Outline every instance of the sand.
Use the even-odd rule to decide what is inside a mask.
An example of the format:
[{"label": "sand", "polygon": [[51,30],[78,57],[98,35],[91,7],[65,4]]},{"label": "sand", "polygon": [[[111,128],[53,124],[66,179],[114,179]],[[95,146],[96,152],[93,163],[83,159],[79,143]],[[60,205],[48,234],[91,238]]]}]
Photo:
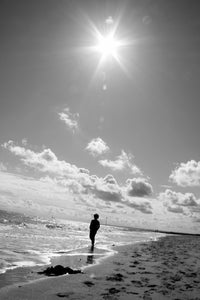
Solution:
[{"label": "sand", "polygon": [[156,299],[160,300],[165,299],[182,300],[186,299],[195,300],[200,299],[200,237],[188,236],[167,236],[156,241],[139,244],[122,246],[115,249],[118,253],[103,260],[99,265],[91,266],[85,269],[83,274],[63,275],[63,276],[47,278],[26,284],[9,287],[6,287],[0,290],[0,299],[11,299],[15,300],[32,299],[36,300],[45,299],[66,299],[81,300],[85,299],[89,300],[102,299],[109,300]]}]

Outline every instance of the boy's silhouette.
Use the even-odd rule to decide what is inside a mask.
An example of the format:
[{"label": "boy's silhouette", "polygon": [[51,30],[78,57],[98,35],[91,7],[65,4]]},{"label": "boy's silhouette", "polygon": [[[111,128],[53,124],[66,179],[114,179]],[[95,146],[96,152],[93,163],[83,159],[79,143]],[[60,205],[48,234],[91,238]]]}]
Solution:
[{"label": "boy's silhouette", "polygon": [[98,220],[99,216],[98,214],[94,214],[94,219],[92,220],[91,221],[89,229],[90,227],[90,234],[89,236],[91,240],[92,245],[92,249],[93,249],[95,241],[95,236],[97,232],[100,227],[100,222]]}]

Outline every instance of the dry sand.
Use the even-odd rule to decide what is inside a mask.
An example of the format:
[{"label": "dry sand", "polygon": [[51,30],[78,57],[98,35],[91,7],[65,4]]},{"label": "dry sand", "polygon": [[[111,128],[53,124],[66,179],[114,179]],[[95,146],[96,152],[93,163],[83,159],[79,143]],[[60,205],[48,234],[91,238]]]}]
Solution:
[{"label": "dry sand", "polygon": [[182,300],[186,299],[195,300],[200,299],[200,237],[188,236],[168,236],[156,241],[139,244],[123,246],[117,248],[118,253],[102,261],[99,265],[91,266],[85,269],[83,274],[78,274],[47,278],[30,283],[13,287],[6,287],[0,290],[0,299],[3,300],[11,299],[16,300],[31,299],[35,300],[46,299],[66,299],[81,300],[85,299],[90,300],[100,299],[109,300],[156,299],[160,300],[165,299]]}]

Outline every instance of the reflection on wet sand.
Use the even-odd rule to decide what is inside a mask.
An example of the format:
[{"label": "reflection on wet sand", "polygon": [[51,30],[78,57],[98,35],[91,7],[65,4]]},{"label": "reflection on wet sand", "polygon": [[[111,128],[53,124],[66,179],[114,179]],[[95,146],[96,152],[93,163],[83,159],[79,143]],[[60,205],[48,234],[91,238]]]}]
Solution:
[{"label": "reflection on wet sand", "polygon": [[91,246],[91,247],[90,251],[91,255],[88,255],[87,258],[87,264],[93,264],[94,262],[94,255],[93,254],[94,250],[94,246]]}]

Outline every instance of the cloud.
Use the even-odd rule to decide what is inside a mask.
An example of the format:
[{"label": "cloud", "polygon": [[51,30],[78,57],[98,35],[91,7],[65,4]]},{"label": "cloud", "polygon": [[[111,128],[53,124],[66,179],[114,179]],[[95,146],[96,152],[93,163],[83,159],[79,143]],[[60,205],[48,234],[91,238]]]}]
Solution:
[{"label": "cloud", "polygon": [[199,205],[195,196],[191,193],[187,193],[183,194],[183,193],[173,191],[169,189],[168,189],[161,193],[159,194],[159,198],[162,202],[163,200],[163,205],[167,207],[168,211],[176,213],[180,213],[184,214],[187,212],[183,209],[185,208],[189,209],[191,211],[195,211],[196,209]]},{"label": "cloud", "polygon": [[128,195],[132,197],[140,197],[151,196],[153,192],[153,188],[152,188],[151,184],[150,184],[143,178],[135,178],[133,179],[128,179],[127,182],[128,186],[127,191]]},{"label": "cloud", "polygon": [[[27,206],[30,206],[30,203],[32,203],[36,206],[40,205],[40,211],[42,206],[56,205],[59,205],[59,203],[68,206],[73,203],[68,193],[68,201],[66,201],[66,189],[55,184],[55,182],[50,181],[46,181],[27,176],[23,176],[19,174],[13,174],[6,172],[0,172],[0,180],[1,184],[0,189],[0,201],[3,206],[12,208],[17,207],[22,209],[27,209]],[[4,201],[3,196],[6,192],[6,197]]]},{"label": "cloud", "polygon": [[126,205],[145,214],[152,214],[152,207],[150,203],[151,202],[145,201],[140,201],[129,199],[130,200],[125,200],[124,203]]},{"label": "cloud", "polygon": [[173,191],[169,189],[168,188],[165,192],[161,193],[160,193],[159,197],[161,200],[165,200],[170,201],[174,204],[182,206],[197,206],[196,197],[191,193],[185,193],[185,194],[178,192]]},{"label": "cloud", "polygon": [[109,201],[114,202],[120,202],[122,199],[123,198],[121,189],[112,175],[108,175],[104,178],[98,178],[91,188],[91,192],[98,198]]},{"label": "cloud", "polygon": [[107,177],[104,178],[104,182],[105,182],[109,184],[113,184],[117,185],[117,181],[116,180],[113,176],[114,175],[109,174],[105,176]]},{"label": "cloud", "polygon": [[147,201],[139,199],[135,199],[133,200],[126,197],[127,191],[127,187],[121,186],[119,186],[116,180],[113,176],[109,174],[103,178],[101,178],[95,177],[93,182],[91,186],[89,186],[89,192],[93,194],[95,197],[107,202],[114,202],[118,203],[118,207],[120,204],[120,207],[127,206],[139,211],[142,213],[147,214],[152,214],[152,209],[151,204]]},{"label": "cloud", "polygon": [[196,160],[192,160],[185,163],[180,163],[180,165],[174,170],[172,172],[169,178],[175,183],[179,186],[185,187],[188,186],[200,186],[200,161],[198,162],[194,161]]},{"label": "cloud", "polygon": [[80,193],[86,194],[90,193],[103,200],[116,201],[120,201],[121,197],[120,189],[116,181],[112,175],[107,175],[104,179],[90,174],[89,170],[83,168],[79,168],[76,166],[71,164],[64,161],[60,161],[52,151],[51,149],[45,149],[40,152],[35,152],[31,150],[17,145],[13,141],[9,141],[5,143],[4,142],[3,147],[8,150],[15,155],[18,156],[25,165],[34,169],[40,172],[48,174],[50,176],[43,177],[42,181],[46,181],[54,183],[62,186],[66,188],[70,191],[76,194]]},{"label": "cloud", "polygon": [[92,139],[88,144],[86,148],[90,153],[90,154],[94,156],[94,157],[97,156],[101,155],[109,151],[109,148],[105,142],[99,137],[98,138]]},{"label": "cloud", "polygon": [[22,144],[23,146],[27,146],[28,143],[26,138],[23,138],[22,140]]},{"label": "cloud", "polygon": [[121,201],[121,197],[122,197],[120,192],[105,186],[105,187],[100,186],[102,187],[98,188],[97,187],[91,191],[93,192],[93,193],[96,197],[101,199],[105,201],[105,200],[113,202],[119,202]]},{"label": "cloud", "polygon": [[59,113],[58,113],[60,120],[64,122],[68,129],[72,130],[74,133],[77,129],[78,131],[78,122],[79,114],[77,113],[74,114],[70,112],[69,108],[65,108],[63,112]]},{"label": "cloud", "polygon": [[170,185],[166,185],[165,184],[161,185],[162,188],[169,189],[173,187]]},{"label": "cloud", "polygon": [[[50,148],[44,149],[40,152],[36,152],[30,149],[17,145],[13,141],[9,141],[1,145],[6,149],[18,157],[19,157],[23,164],[37,171],[40,176],[42,172],[42,175],[40,179],[40,183],[52,187],[56,187],[59,191],[59,187],[67,193],[71,195],[76,195],[82,199],[85,199],[85,203],[89,202],[93,205],[94,200],[100,200],[107,204],[113,202],[131,207],[144,213],[150,213],[151,208],[149,203],[141,202],[139,203],[130,201],[126,199],[127,195],[127,191],[129,191],[129,195],[133,195],[133,184],[134,180],[129,180],[129,186],[120,186],[117,182],[113,175],[109,174],[103,178],[90,174],[89,170],[75,166],[63,160],[59,160]],[[141,197],[150,194],[151,186],[142,179],[135,180],[138,186],[134,194]],[[142,182],[140,189],[138,184]]]},{"label": "cloud", "polygon": [[140,170],[136,165],[131,162],[133,158],[133,156],[132,154],[128,154],[124,151],[122,149],[121,153],[114,161],[105,159],[106,160],[99,160],[99,164],[100,164],[105,167],[109,168],[114,171],[119,171],[128,170],[133,174],[142,174]]},{"label": "cloud", "polygon": [[168,206],[167,209],[169,212],[176,213],[184,214],[184,211],[182,207],[175,205],[170,205],[172,206]]},{"label": "cloud", "polygon": [[21,161],[26,165],[38,171],[43,172],[54,174],[62,176],[67,175],[75,175],[80,172],[81,174],[82,170],[82,169],[77,168],[76,166],[66,162],[58,160],[55,154],[49,148],[45,149],[41,152],[35,152],[29,149],[16,145],[15,145],[13,141],[9,141],[1,145],[6,149],[7,149],[12,153],[21,158]]}]

